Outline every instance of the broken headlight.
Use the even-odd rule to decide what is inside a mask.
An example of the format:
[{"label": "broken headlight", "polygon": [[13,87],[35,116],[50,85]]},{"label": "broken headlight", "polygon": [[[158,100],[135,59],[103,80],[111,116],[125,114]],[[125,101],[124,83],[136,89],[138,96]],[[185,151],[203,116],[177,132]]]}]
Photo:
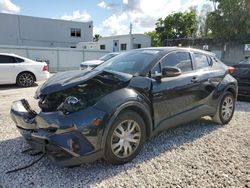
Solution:
[{"label": "broken headlight", "polygon": [[61,111],[66,114],[67,114],[78,111],[79,110],[86,106],[84,105],[87,104],[83,101],[78,99],[78,98],[74,96],[71,96],[67,97],[63,103],[61,103],[57,109],[60,111]]}]

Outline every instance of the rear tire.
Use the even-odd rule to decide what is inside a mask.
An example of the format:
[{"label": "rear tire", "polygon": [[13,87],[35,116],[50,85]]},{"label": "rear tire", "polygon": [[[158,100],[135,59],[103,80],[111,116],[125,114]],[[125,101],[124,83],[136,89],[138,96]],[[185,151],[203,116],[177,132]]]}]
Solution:
[{"label": "rear tire", "polygon": [[21,87],[29,87],[33,86],[34,82],[35,82],[35,78],[33,74],[28,72],[22,72],[24,73],[20,73],[17,77],[17,85]]},{"label": "rear tire", "polygon": [[115,164],[123,164],[132,160],[137,156],[142,148],[143,148],[146,137],[146,129],[145,124],[143,120],[140,115],[133,111],[125,111],[119,115],[118,116],[112,126],[111,126],[107,136],[105,147],[105,160],[110,163]]},{"label": "rear tire", "polygon": [[212,117],[213,121],[219,124],[223,124],[222,125],[226,124],[230,122],[233,116],[235,108],[235,99],[234,95],[230,92],[226,92],[220,101],[217,108],[216,114]]}]

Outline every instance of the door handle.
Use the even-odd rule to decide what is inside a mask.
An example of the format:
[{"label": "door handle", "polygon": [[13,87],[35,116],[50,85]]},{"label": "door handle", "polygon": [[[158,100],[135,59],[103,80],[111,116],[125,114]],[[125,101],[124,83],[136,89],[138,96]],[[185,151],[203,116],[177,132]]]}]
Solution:
[{"label": "door handle", "polygon": [[199,81],[198,77],[193,77],[191,80],[192,83],[197,83]]},{"label": "door handle", "polygon": [[154,97],[162,97],[163,96],[162,93],[156,93],[155,92]]}]

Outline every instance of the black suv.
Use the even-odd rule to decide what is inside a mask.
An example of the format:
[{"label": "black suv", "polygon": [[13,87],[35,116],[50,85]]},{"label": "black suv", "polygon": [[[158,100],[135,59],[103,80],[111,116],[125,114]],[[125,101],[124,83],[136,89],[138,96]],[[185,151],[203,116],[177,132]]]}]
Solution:
[{"label": "black suv", "polygon": [[35,98],[39,100],[40,113],[33,111],[25,99],[12,103],[11,115],[18,129],[34,150],[46,152],[57,164],[65,166],[72,166],[102,158],[114,164],[121,164],[132,160],[140,151],[144,144],[145,140],[165,129],[192,121],[208,115],[217,123],[226,124],[230,121],[234,113],[237,90],[237,82],[230,74],[230,68],[217,59],[214,54],[196,49],[171,47],[155,48],[137,49],[118,55],[92,70],[80,71],[71,71],[58,73],[46,81],[36,92]]}]

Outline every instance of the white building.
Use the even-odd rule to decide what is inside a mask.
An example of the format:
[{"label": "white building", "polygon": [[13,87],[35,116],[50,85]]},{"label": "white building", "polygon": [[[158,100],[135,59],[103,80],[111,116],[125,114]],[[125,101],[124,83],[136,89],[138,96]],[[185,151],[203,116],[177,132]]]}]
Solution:
[{"label": "white building", "polygon": [[151,47],[151,37],[147,35],[143,34],[130,34],[126,35],[119,35],[115,36],[103,37],[98,40],[98,42],[81,42],[76,46],[79,48],[89,49],[100,50],[106,50],[112,52],[116,52],[123,51],[140,48]]},{"label": "white building", "polygon": [[82,41],[87,42],[93,41],[93,22],[79,22],[62,20],[54,19],[42,18],[26,16],[9,14],[0,13],[0,45],[6,45],[29,46],[52,47],[76,47],[76,43],[77,44]]}]

